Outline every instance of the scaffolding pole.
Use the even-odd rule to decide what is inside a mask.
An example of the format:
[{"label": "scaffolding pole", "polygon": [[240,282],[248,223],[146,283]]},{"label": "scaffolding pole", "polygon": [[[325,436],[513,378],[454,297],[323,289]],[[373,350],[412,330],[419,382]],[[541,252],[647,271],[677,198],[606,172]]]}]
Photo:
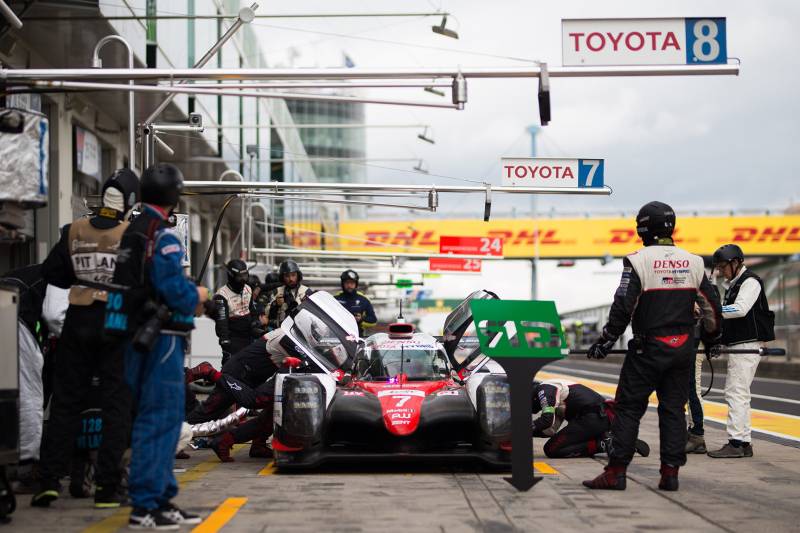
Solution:
[{"label": "scaffolding pole", "polygon": [[[45,69],[0,69],[0,79],[7,82],[41,80],[124,80],[167,81],[200,80],[310,80],[393,79],[402,80],[419,79],[454,78],[460,75],[467,79],[539,78],[542,69],[537,66],[521,67],[483,68],[414,68],[392,69],[324,68],[302,68],[280,69],[265,68],[171,69],[104,69],[100,71],[89,68]],[[549,78],[635,77],[666,76],[739,75],[740,64],[719,65],[680,65],[548,67]]]}]

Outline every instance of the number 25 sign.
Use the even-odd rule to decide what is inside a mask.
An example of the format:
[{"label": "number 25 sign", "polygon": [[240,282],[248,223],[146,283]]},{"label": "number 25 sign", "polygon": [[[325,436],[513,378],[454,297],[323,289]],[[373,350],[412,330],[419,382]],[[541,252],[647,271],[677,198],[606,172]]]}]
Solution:
[{"label": "number 25 sign", "polygon": [[726,18],[661,18],[654,19],[562,19],[562,58],[564,66],[654,65],[696,65],[723,64],[727,63]]}]

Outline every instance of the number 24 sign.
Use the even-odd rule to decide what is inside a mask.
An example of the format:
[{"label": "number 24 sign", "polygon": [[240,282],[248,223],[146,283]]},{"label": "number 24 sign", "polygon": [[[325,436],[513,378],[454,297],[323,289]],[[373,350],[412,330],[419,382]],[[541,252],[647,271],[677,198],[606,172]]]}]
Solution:
[{"label": "number 24 sign", "polygon": [[662,18],[655,19],[562,19],[562,56],[564,66],[641,65],[696,65],[723,64],[727,63],[726,18]]},{"label": "number 24 sign", "polygon": [[478,255],[503,256],[503,240],[499,237],[483,237],[461,236],[440,236],[440,253],[464,254],[465,255]]}]

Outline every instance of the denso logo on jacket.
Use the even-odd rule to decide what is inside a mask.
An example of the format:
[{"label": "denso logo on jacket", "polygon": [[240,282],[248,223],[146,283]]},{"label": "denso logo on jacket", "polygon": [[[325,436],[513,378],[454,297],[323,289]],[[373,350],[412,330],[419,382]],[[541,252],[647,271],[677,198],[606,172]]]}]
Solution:
[{"label": "denso logo on jacket", "polygon": [[689,259],[678,259],[674,260],[670,259],[665,259],[663,260],[654,260],[653,265],[653,269],[688,269],[690,265]]}]

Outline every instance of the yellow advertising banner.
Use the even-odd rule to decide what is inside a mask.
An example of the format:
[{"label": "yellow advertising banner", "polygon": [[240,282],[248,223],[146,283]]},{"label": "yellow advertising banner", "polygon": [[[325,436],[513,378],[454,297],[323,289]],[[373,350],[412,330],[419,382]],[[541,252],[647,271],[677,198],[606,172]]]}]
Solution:
[{"label": "yellow advertising banner", "polygon": [[[513,258],[529,258],[537,255],[543,258],[569,258],[613,256],[623,256],[636,250],[642,244],[636,235],[634,218],[595,218],[567,219],[554,218],[535,221],[528,219],[498,219],[487,222],[469,219],[426,219],[406,221],[352,221],[340,223],[338,245],[341,250],[356,251],[439,252],[439,236],[458,236],[499,237],[503,238],[503,256]],[[724,243],[737,243],[747,255],[788,255],[800,252],[800,215],[735,217],[679,217],[674,236],[677,244],[694,253],[709,256]],[[327,248],[335,249],[332,241]]]}]

